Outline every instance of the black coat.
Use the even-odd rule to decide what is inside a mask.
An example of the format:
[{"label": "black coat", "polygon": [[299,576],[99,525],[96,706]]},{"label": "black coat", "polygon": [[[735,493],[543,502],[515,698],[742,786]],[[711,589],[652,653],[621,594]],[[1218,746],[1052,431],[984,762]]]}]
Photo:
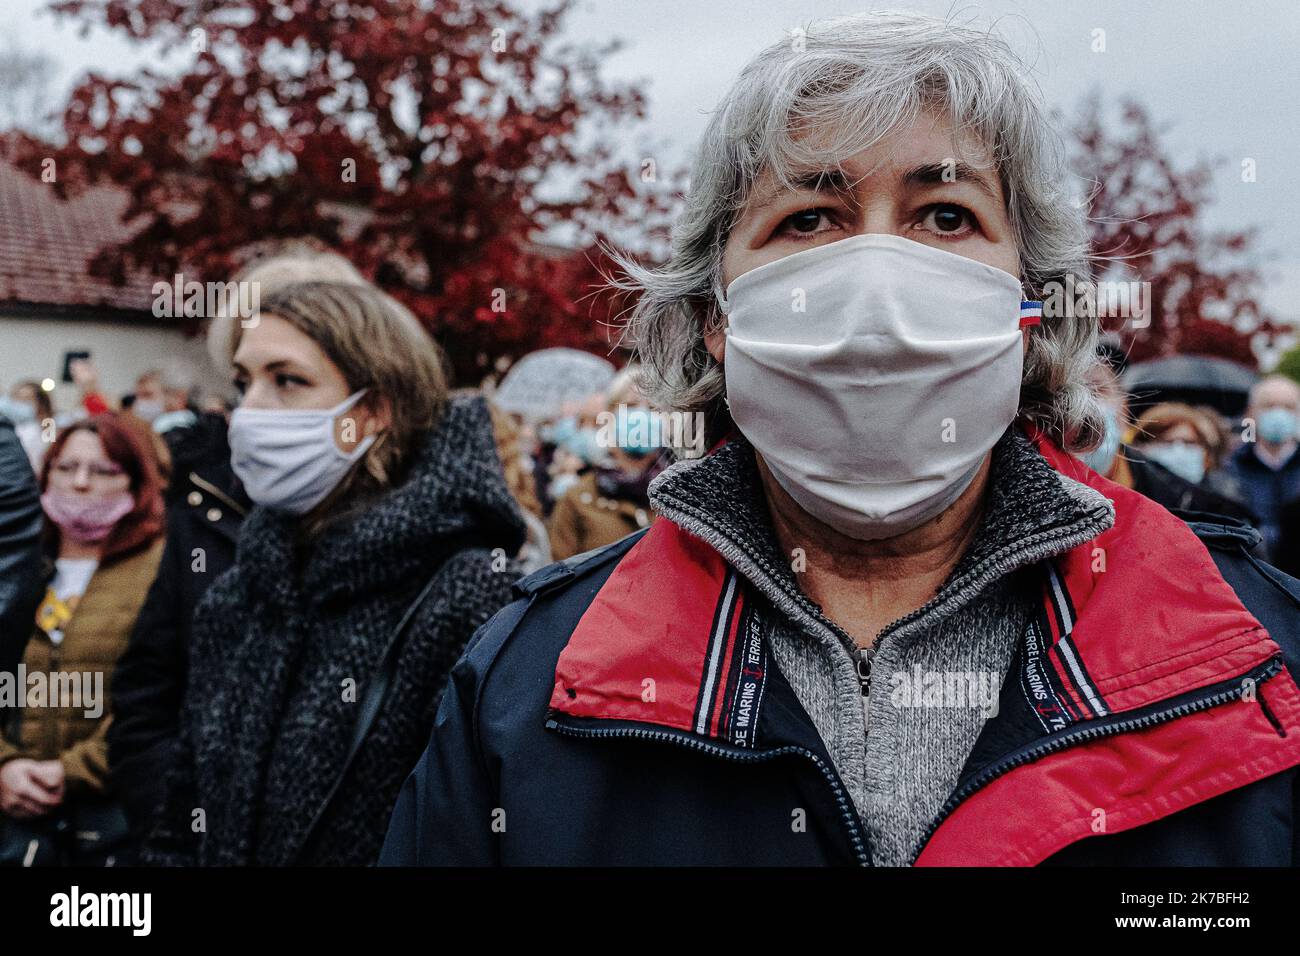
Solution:
[{"label": "black coat", "polygon": [[113,675],[114,720],[108,731],[110,773],[138,841],[144,839],[163,803],[165,778],[174,761],[181,705],[186,685],[191,626],[197,604],[212,583],[234,563],[237,535],[250,504],[226,462],[219,462],[173,480],[174,503],[168,510],[166,544],[157,576],[136,622],[128,648],[120,658]]},{"label": "black coat", "polygon": [[34,624],[34,614],[41,597],[43,581],[40,542],[43,520],[38,485],[27,456],[9,420],[0,415],[0,672],[13,672],[21,658]]},{"label": "black coat", "polygon": [[1133,479],[1134,490],[1175,512],[1222,515],[1258,526],[1259,520],[1249,507],[1237,498],[1224,492],[1222,484],[1215,488],[1216,483],[1222,480],[1217,472],[1210,472],[1202,483],[1194,484],[1175,474],[1132,447],[1125,447],[1122,452],[1127,460]]},{"label": "black coat", "polygon": [[[213,584],[196,609],[177,765],[159,822],[144,847],[145,862],[168,864],[367,864],[375,862],[399,787],[425,745],[448,672],[476,628],[508,600],[515,573],[507,561],[524,540],[524,524],[504,483],[486,407],[478,398],[454,400],[436,428],[425,438],[403,483],[360,511],[342,516],[321,532],[304,554],[298,547],[297,521],[287,514],[255,507],[241,528],[235,565]],[[404,636],[392,682],[370,733],[332,801],[327,797],[343,766],[363,689],[399,619],[431,578],[435,585]],[[307,842],[308,823],[327,804],[318,832]]]},{"label": "black coat", "polygon": [[229,475],[229,448],[227,435],[228,427],[224,416],[215,412],[196,412],[195,423],[170,429],[161,435],[170,453],[173,480],[166,492],[166,501],[170,505],[178,503],[186,498],[193,488],[187,477],[194,473],[211,480],[215,477],[217,487],[224,490],[233,482],[233,475],[227,480],[224,476]]}]

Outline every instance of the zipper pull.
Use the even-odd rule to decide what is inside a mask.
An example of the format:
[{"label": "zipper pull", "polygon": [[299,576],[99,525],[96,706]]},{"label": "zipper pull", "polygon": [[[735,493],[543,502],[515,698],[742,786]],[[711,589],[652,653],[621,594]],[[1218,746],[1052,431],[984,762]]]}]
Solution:
[{"label": "zipper pull", "polygon": [[854,648],[854,659],[860,686],[861,695],[865,697],[869,696],[871,672],[871,662],[873,654],[873,648]]},{"label": "zipper pull", "polygon": [[872,648],[861,648],[855,647],[853,655],[860,688],[864,736],[869,734],[870,716],[870,687]]}]

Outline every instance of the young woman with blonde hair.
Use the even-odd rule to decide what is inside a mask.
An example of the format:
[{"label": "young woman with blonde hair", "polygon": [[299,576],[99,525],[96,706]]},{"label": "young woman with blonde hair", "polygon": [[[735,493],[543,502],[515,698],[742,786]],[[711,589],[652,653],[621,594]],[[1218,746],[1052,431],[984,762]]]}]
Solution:
[{"label": "young woman with blonde hair", "polygon": [[212,585],[196,611],[179,767],[171,782],[159,825],[146,843],[146,860],[166,864],[366,864],[374,862],[400,785],[425,745],[448,672],[476,628],[506,602],[515,576],[508,561],[524,538],[523,524],[501,474],[488,412],[480,398],[448,398],[440,352],[412,314],[390,297],[367,285],[316,282],[288,285],[262,298],[260,312],[232,327],[227,352],[242,399],[231,420],[232,466],[256,505],[241,528],[235,565]]}]

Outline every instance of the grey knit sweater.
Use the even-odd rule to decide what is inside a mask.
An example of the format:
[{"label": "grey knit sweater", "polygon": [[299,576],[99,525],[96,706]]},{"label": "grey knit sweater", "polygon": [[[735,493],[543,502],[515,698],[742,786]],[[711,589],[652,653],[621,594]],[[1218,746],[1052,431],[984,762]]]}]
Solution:
[{"label": "grey knit sweater", "polygon": [[865,698],[853,641],[805,595],[772,530],[753,449],[739,438],[706,458],[676,463],[650,486],[651,503],[658,512],[710,544],[769,601],[776,613],[769,633],[775,659],[819,733],[864,822],[876,865],[907,865],[912,861],[928,828],[951,793],[982,726],[992,714],[1017,641],[1039,596],[1025,569],[1097,536],[1114,522],[1113,505],[1099,493],[1054,471],[1019,429],[1013,425],[994,448],[982,517],[974,538],[945,583],[928,603],[884,628],[871,651],[858,656],[870,662]]}]

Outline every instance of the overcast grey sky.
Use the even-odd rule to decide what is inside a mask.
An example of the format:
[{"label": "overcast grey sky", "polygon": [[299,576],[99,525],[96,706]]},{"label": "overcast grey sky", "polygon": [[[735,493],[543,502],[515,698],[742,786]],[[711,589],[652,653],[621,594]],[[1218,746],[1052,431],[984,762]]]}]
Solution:
[{"label": "overcast grey sky", "polygon": [[[811,20],[876,8],[908,9],[994,25],[1026,58],[1049,103],[1072,116],[1087,91],[1096,87],[1111,102],[1126,94],[1137,96],[1167,130],[1165,141],[1176,162],[1185,166],[1201,158],[1222,158],[1206,222],[1216,228],[1260,227],[1260,265],[1268,279],[1263,301],[1281,317],[1300,320],[1300,3],[1290,0],[1225,3],[1220,0],[1088,0],[986,0],[977,4],[904,0],[874,4],[836,0],[580,0],[567,30],[574,40],[622,39],[626,47],[606,62],[607,76],[645,82],[651,118],[639,138],[667,163],[685,162],[712,109],[744,62],[761,47]],[[44,0],[1,0],[10,37],[25,46],[44,50],[60,60],[61,87],[89,68],[113,74],[132,69],[147,58],[116,38],[94,33],[84,39],[46,15],[36,16]],[[1248,156],[1257,162],[1257,182],[1241,183],[1240,162]],[[1093,30],[1106,31],[1106,52],[1092,52]]]}]

